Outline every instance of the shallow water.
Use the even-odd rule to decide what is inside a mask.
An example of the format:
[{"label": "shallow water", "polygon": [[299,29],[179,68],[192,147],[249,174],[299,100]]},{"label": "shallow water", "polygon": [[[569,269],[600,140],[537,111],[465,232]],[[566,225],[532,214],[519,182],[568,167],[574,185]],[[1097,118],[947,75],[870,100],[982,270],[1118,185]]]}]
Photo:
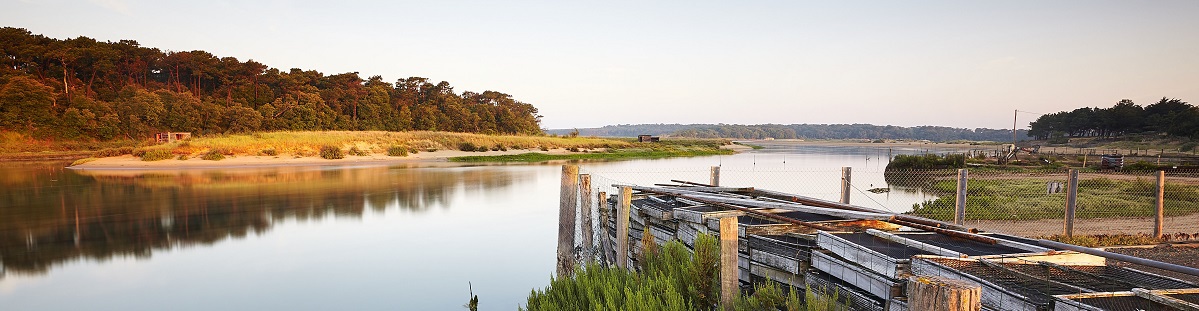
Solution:
[{"label": "shallow water", "polygon": [[[388,166],[314,166],[216,170],[138,171],[131,170],[81,171],[64,169],[61,162],[31,163],[0,163],[0,310],[153,310],[264,309],[457,310],[468,300],[470,288],[479,296],[482,309],[515,309],[533,288],[544,288],[554,270],[560,164],[528,165],[481,165],[454,167]],[[706,182],[710,166],[721,166],[722,186],[752,186],[836,200],[839,195],[840,166],[853,166],[854,204],[900,211],[930,197],[911,188],[876,194],[863,191],[873,187],[887,187],[881,172],[886,163],[886,149],[775,145],[733,156],[581,163],[582,171],[591,173],[597,186],[625,183],[649,184],[678,179]],[[922,152],[914,148],[891,151],[896,154]]]}]

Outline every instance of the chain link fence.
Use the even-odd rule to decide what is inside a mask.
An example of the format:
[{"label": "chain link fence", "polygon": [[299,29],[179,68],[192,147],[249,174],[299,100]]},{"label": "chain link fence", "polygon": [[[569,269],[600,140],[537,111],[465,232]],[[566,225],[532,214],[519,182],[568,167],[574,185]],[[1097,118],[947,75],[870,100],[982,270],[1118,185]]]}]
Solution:
[{"label": "chain link fence", "polygon": [[[1067,203],[1070,193],[1070,173],[1067,169],[1004,171],[985,169],[967,169],[964,225],[987,231],[1034,237],[1065,234],[1067,222]],[[1156,226],[1158,191],[1158,171],[1085,171],[1078,173],[1077,192],[1072,235],[1154,234]],[[902,170],[896,171],[856,170],[848,173],[850,204],[899,213],[903,213],[951,222],[955,220],[958,170]],[[833,201],[842,200],[842,168],[795,170],[719,170],[719,186],[765,189]],[[1169,240],[1188,240],[1199,238],[1199,173],[1195,170],[1176,170],[1165,173],[1163,233]],[[710,184],[712,168],[653,171],[619,171],[583,166],[580,172],[591,176],[592,193],[605,192],[612,195],[618,191],[613,185],[651,185],[682,181]]]}]

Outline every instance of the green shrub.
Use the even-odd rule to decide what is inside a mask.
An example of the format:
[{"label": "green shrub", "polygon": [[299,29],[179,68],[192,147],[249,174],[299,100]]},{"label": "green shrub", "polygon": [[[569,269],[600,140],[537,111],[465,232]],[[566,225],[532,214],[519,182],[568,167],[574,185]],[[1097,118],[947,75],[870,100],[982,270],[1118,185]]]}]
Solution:
[{"label": "green shrub", "polygon": [[349,149],[348,154],[354,156],[368,156],[371,155],[367,152],[360,149],[356,146],[354,146]]},{"label": "green shrub", "polygon": [[180,160],[187,160],[191,157],[189,155],[185,154],[181,154],[175,159]]},{"label": "green shrub", "polygon": [[1157,165],[1153,163],[1145,161],[1138,161],[1132,164],[1126,165],[1122,168],[1125,170],[1136,171],[1154,171],[1163,169],[1165,167]]},{"label": "green shrub", "polygon": [[225,157],[223,153],[218,149],[213,149],[201,156],[201,159],[205,160],[216,161],[223,160]]},{"label": "green shrub", "polygon": [[538,148],[542,151],[549,151],[549,148],[546,146],[543,145]]},{"label": "green shrub", "polygon": [[574,148],[573,146],[568,148],[568,151],[573,152],[579,152],[579,148],[575,147]]},{"label": "green shrub", "polygon": [[141,161],[157,161],[170,159],[174,156],[169,150],[163,149],[156,149],[152,150],[148,150],[143,152],[141,156]]},{"label": "green shrub", "polygon": [[409,153],[407,148],[402,146],[392,146],[387,149],[387,152],[388,156],[402,157],[406,157]]},{"label": "green shrub", "polygon": [[459,150],[462,151],[475,151],[477,148],[473,143],[469,142],[460,142],[458,145]]},{"label": "green shrub", "polygon": [[268,149],[265,149],[261,151],[262,154],[268,156],[277,156],[278,154],[277,150],[276,150],[272,148]]},{"label": "green shrub", "polygon": [[135,148],[130,154],[135,157],[143,157],[146,152],[146,149],[140,148]]},{"label": "green shrub", "polygon": [[485,146],[480,145],[479,147],[478,145],[475,151],[480,152],[484,152],[489,151],[489,148]]},{"label": "green shrub", "polygon": [[320,148],[320,157],[326,159],[343,159],[345,156],[344,152],[338,147],[329,145],[325,145]]},{"label": "green shrub", "polygon": [[1182,152],[1189,152],[1193,150],[1198,146],[1199,146],[1199,143],[1193,142],[1188,142],[1183,144],[1179,147],[1179,151]]}]

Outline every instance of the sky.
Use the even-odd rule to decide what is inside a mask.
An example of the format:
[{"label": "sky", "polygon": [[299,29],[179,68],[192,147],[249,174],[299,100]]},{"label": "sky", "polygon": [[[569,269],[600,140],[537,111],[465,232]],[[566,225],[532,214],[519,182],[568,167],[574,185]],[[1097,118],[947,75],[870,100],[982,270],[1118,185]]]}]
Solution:
[{"label": "sky", "polygon": [[500,91],[539,108],[544,128],[578,128],[640,123],[813,124],[854,123],[907,126],[932,125],[971,128],[1011,128],[1014,114],[1022,129],[1041,114],[1087,107],[1108,107],[1125,98],[1144,106],[1166,97],[1199,103],[1199,1],[452,1],[310,1],[0,0],[0,26],[17,27],[58,39],[86,36],[103,41],[134,40],[145,46],[172,51],[202,50],[283,69],[298,68],[332,74],[357,71],[364,77],[379,75],[389,82],[413,76],[448,82],[458,91]]}]

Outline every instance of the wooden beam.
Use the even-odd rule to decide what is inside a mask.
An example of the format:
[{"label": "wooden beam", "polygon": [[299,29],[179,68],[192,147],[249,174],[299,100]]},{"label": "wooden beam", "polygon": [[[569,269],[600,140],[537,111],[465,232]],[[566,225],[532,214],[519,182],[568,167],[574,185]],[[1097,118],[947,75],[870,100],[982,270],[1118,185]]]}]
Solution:
[{"label": "wooden beam", "polygon": [[907,292],[909,310],[942,311],[976,311],[981,310],[981,286],[972,282],[936,276],[911,276],[908,280]]},{"label": "wooden beam", "polygon": [[591,190],[591,179],[589,174],[579,174],[579,196],[581,200],[579,211],[579,215],[581,234],[581,244],[583,251],[583,260],[588,262],[592,261],[595,248],[593,242],[592,211],[593,209]]},{"label": "wooden beam", "polygon": [[629,252],[629,237],[630,215],[632,191],[631,187],[621,187],[620,190],[616,218],[616,252],[614,258],[618,267],[624,268],[628,268]]}]

